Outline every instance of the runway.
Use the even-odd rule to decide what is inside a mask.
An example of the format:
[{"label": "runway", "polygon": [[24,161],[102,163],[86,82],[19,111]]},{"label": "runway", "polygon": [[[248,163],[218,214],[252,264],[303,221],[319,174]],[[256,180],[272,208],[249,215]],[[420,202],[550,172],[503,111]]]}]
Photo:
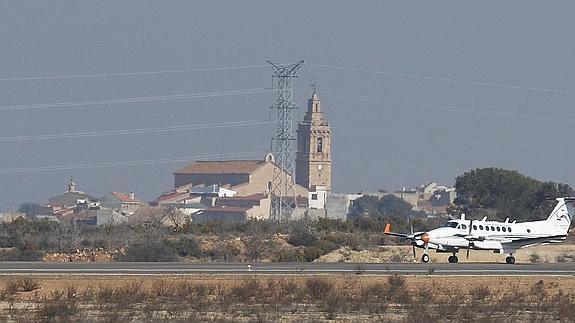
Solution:
[{"label": "runway", "polygon": [[575,263],[551,264],[546,263],[538,264],[524,264],[462,263],[455,264],[443,263],[392,263],[370,264],[344,263],[248,263],[235,263],[221,262],[199,263],[183,262],[161,263],[129,263],[125,262],[95,263],[59,263],[37,262],[0,262],[0,275],[182,275],[205,274],[255,274],[278,275],[344,274],[381,275],[397,274],[416,275],[481,275],[514,276],[529,275],[552,276],[566,276],[575,275]]}]

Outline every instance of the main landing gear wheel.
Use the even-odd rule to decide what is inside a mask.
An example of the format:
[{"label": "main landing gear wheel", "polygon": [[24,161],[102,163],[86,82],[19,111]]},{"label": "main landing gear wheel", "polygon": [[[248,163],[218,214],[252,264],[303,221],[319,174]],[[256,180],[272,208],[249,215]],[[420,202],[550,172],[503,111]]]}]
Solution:
[{"label": "main landing gear wheel", "polygon": [[428,255],[429,254],[423,254],[421,259],[423,263],[428,263],[430,259]]},{"label": "main landing gear wheel", "polygon": [[451,263],[457,263],[458,261],[458,257],[454,255],[448,257],[448,262]]},{"label": "main landing gear wheel", "polygon": [[509,264],[514,264],[515,262],[515,258],[512,256],[508,256],[506,259],[506,263]]}]

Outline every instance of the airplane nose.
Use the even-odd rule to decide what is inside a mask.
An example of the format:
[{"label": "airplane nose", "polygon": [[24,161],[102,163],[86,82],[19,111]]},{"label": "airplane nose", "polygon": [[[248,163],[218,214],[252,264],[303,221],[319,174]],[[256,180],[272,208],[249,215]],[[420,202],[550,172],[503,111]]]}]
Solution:
[{"label": "airplane nose", "polygon": [[426,244],[428,244],[430,240],[430,237],[428,233],[424,233],[421,237],[421,240]]}]

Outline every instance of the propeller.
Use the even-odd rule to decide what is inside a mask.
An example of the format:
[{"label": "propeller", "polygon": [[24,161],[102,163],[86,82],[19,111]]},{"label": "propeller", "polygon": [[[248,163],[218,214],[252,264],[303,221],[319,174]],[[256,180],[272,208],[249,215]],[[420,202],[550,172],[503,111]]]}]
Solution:
[{"label": "propeller", "polygon": [[[413,225],[410,217],[409,221],[410,227],[410,235],[413,236],[414,234]],[[412,241],[412,246],[413,256],[415,260],[416,258],[416,254],[415,245],[415,241]]]},{"label": "propeller", "polygon": [[[469,241],[466,255],[466,259],[468,259],[469,258],[470,250],[473,246],[473,245],[472,241]],[[469,234],[467,235],[471,236],[472,227],[473,223],[473,220],[470,220],[469,229]]]}]

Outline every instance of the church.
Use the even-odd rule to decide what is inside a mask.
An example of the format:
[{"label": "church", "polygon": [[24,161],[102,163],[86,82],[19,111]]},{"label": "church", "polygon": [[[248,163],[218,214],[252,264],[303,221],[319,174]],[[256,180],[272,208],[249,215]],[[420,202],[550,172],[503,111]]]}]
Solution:
[{"label": "church", "polygon": [[[196,218],[202,222],[216,219],[227,222],[242,222],[253,218],[264,219],[269,218],[270,193],[275,165],[275,157],[269,153],[263,160],[197,161],[179,170],[174,173],[174,189],[161,195],[156,200],[158,205],[168,201],[173,205],[184,205],[191,201],[205,203],[207,208],[199,211]],[[297,208],[292,216],[296,218],[303,215],[307,209],[324,209],[332,186],[331,173],[332,169],[331,152],[331,129],[321,109],[319,98],[315,90],[308,101],[307,108],[303,121],[299,123],[297,130],[296,170],[294,174],[287,174],[295,183],[295,195]],[[200,196],[205,189],[200,188],[213,186],[219,193],[211,192],[209,196]],[[244,202],[250,199],[250,203]]]}]

